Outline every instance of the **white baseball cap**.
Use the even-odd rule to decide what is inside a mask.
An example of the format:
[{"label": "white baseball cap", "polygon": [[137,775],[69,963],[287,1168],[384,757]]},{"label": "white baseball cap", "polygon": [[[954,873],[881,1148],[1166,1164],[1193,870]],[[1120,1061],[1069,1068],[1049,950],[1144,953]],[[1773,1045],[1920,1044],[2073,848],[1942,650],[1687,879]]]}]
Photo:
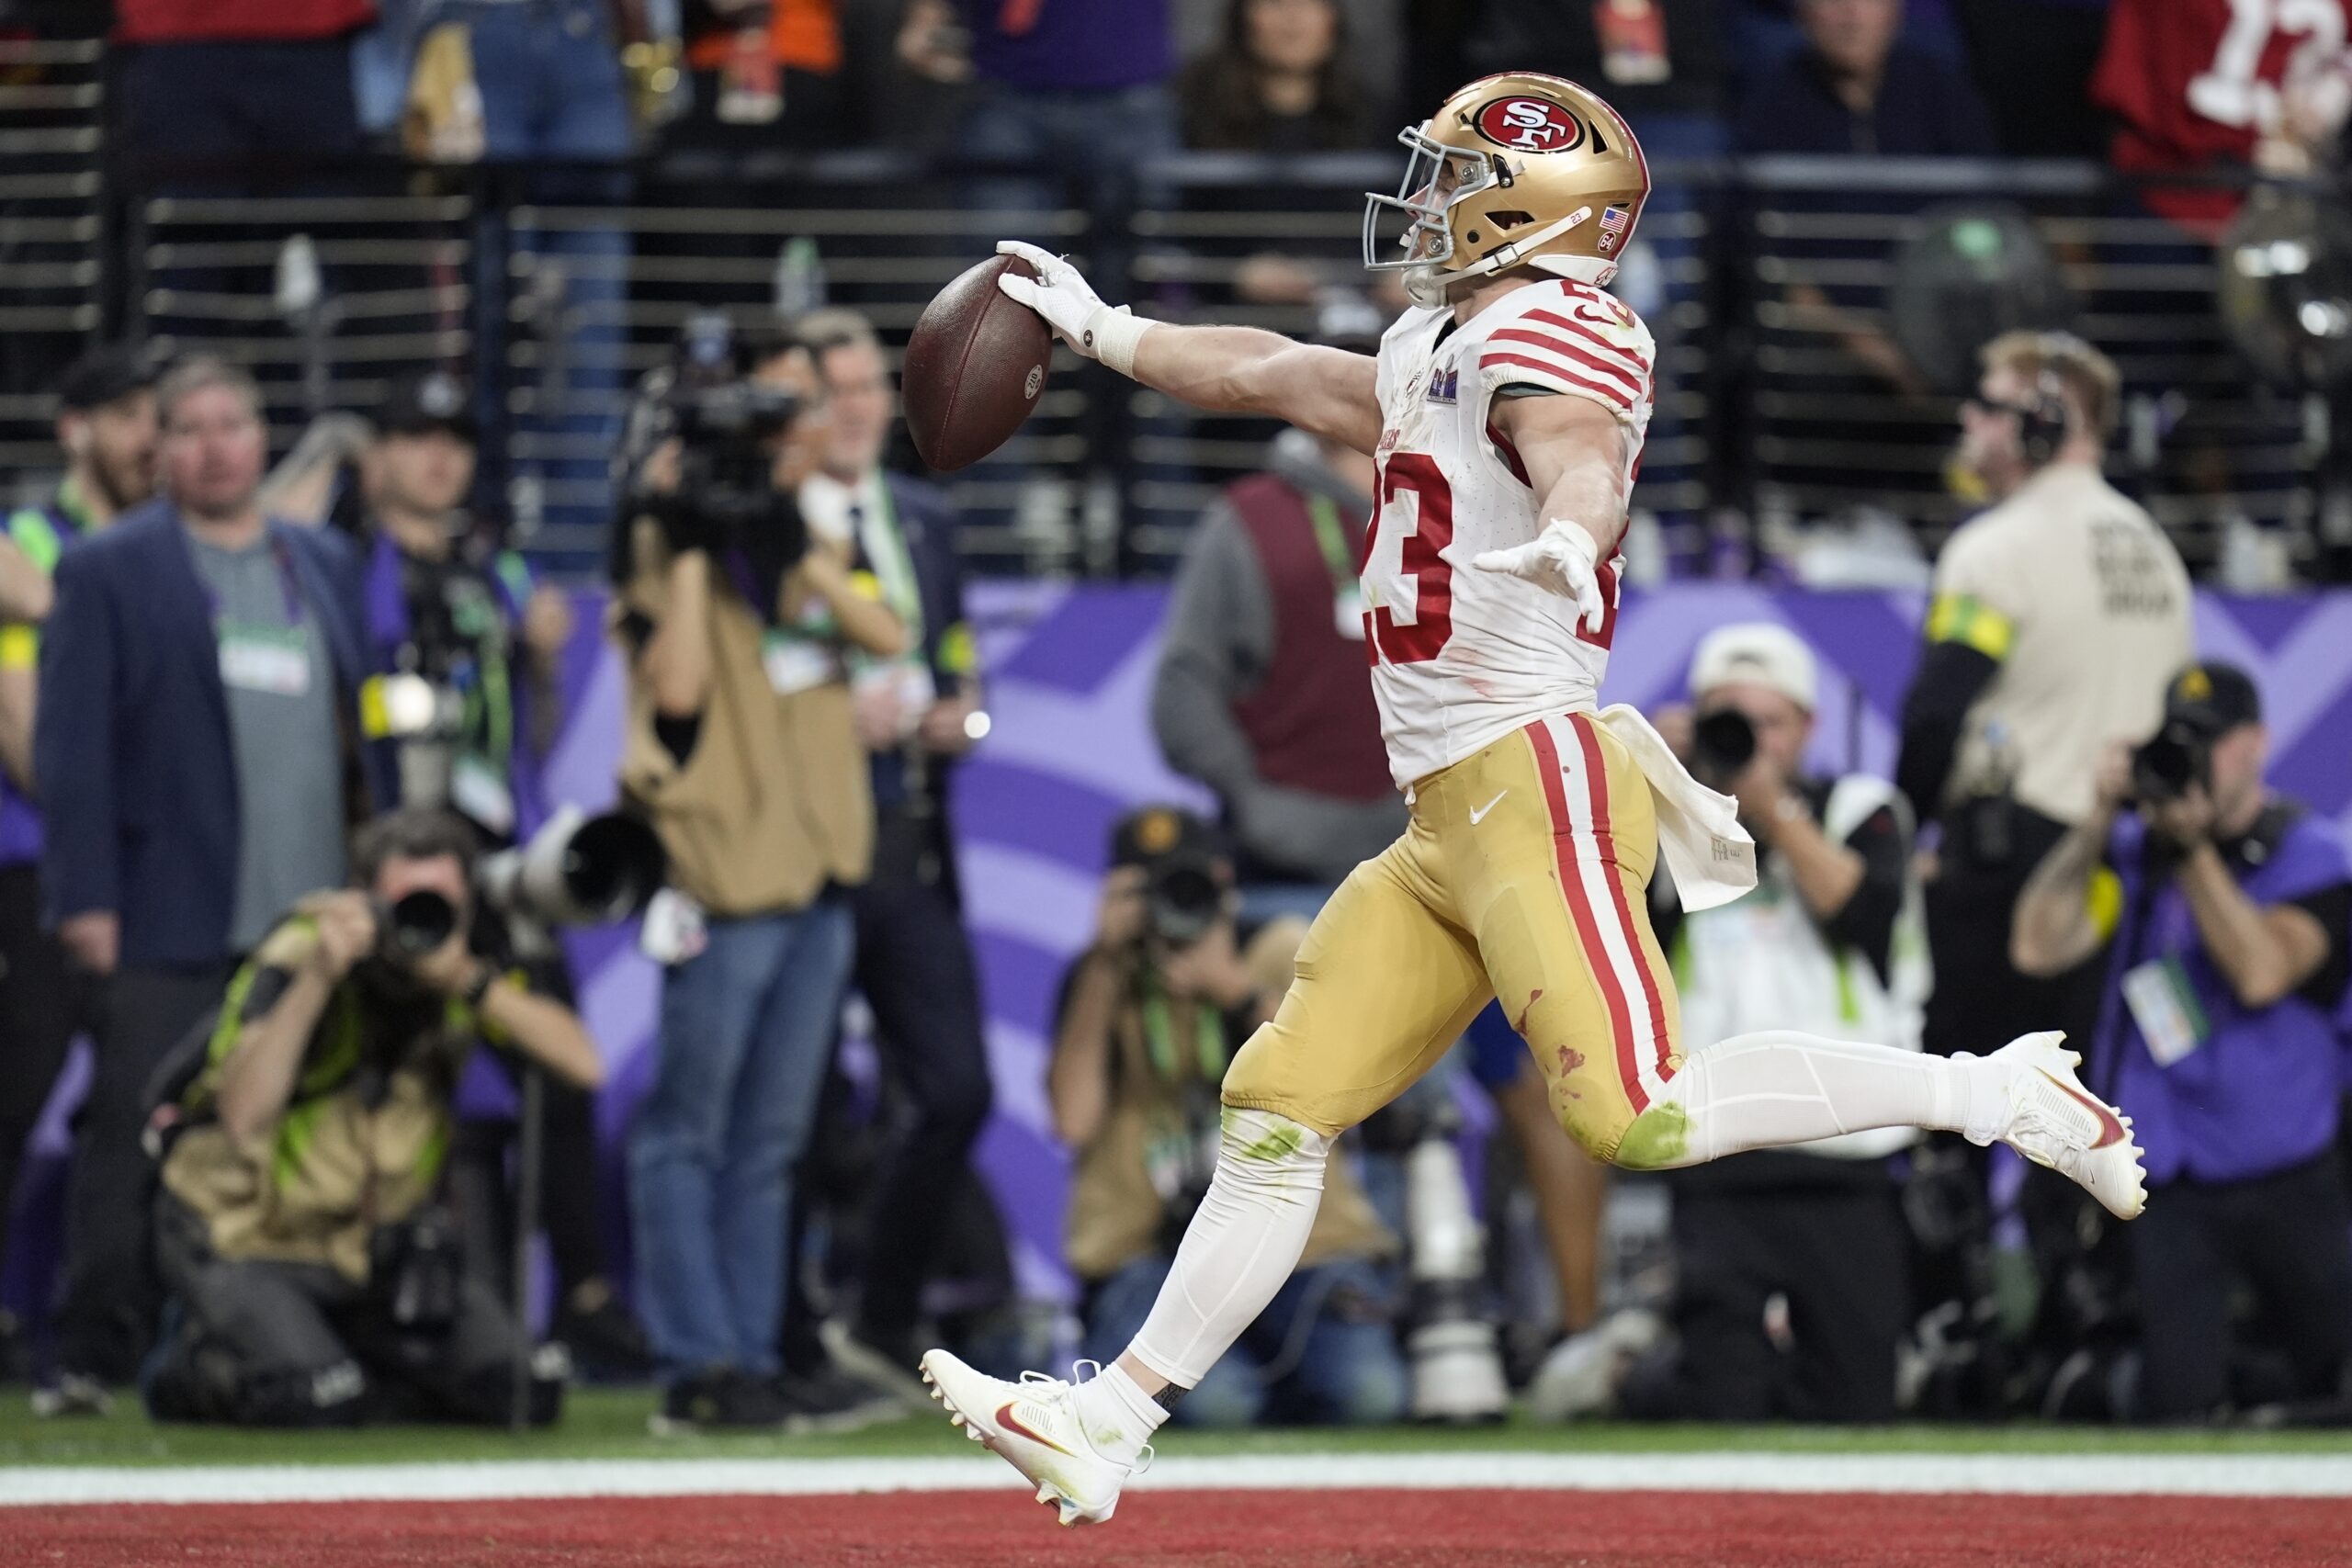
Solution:
[{"label": "white baseball cap", "polygon": [[1757,684],[1777,692],[1810,714],[1816,708],[1819,682],[1817,660],[1806,643],[1785,626],[1773,622],[1749,622],[1720,626],[1702,639],[1693,656],[1689,684],[1695,697],[1719,686],[1737,682]]}]

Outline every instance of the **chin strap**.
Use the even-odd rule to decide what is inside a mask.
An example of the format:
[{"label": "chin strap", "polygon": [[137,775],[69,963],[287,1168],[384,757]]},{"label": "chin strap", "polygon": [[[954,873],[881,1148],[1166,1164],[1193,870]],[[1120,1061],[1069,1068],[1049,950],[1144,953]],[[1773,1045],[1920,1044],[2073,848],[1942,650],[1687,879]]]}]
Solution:
[{"label": "chin strap", "polygon": [[[1509,243],[1467,266],[1451,270],[1433,266],[1408,270],[1406,280],[1408,291],[1417,303],[1432,306],[1442,303],[1446,288],[1454,282],[1490,275],[1524,264],[1599,287],[1606,284],[1616,273],[1618,264],[1595,258],[1530,256],[1529,253],[1574,230],[1591,217],[1591,209],[1587,205],[1523,238]],[[1586,279],[1566,269],[1577,262],[1593,261],[1595,276]]]}]

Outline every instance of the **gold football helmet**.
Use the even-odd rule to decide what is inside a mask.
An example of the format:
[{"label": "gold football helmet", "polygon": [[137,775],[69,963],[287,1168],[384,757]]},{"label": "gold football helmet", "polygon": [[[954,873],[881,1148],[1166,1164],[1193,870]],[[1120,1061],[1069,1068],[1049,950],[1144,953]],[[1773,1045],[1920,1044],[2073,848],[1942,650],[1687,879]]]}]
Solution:
[{"label": "gold football helmet", "polygon": [[1370,269],[1404,271],[1407,292],[1419,305],[1442,305],[1451,283],[1524,265],[1599,287],[1612,278],[1652,186],[1639,143],[1622,117],[1596,94],[1563,77],[1512,72],[1484,78],[1456,90],[1425,125],[1407,128],[1398,138],[1413,153],[1397,197],[1368,193],[1363,227],[1364,265]]}]

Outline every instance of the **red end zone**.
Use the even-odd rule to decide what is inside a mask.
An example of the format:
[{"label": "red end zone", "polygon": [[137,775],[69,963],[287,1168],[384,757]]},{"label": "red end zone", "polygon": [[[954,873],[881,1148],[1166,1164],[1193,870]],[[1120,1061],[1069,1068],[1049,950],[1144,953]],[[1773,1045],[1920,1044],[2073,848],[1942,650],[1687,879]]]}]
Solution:
[{"label": "red end zone", "polygon": [[1984,1568],[2018,1564],[2121,1568],[2265,1568],[2345,1563],[2352,1542],[2352,1499],[1729,1494],[1317,1491],[1145,1494],[1127,1500],[1111,1527],[1067,1533],[1021,1494],[992,1491],[835,1496],[20,1507],[0,1512],[0,1564],[70,1564],[74,1568],[272,1564],[274,1568],[771,1568],[802,1564],[993,1568],[1082,1562],[1146,1568],[1453,1568],[1457,1565],[1608,1564],[1610,1568]]}]

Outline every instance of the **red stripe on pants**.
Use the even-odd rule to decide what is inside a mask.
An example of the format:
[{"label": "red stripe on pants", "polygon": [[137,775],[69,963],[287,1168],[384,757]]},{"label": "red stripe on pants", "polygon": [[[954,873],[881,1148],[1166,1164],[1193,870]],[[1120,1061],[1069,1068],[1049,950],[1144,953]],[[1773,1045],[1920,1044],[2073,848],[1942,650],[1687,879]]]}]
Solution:
[{"label": "red stripe on pants", "polygon": [[1590,967],[1598,982],[1610,1015],[1620,1077],[1636,1115],[1648,1107],[1646,1095],[1640,1081],[1628,1001],[1601,939],[1595,914],[1586,895],[1576,863],[1572,824],[1565,791],[1563,761],[1546,724],[1542,719],[1525,728],[1532,745],[1551,818],[1556,865],[1563,891]]},{"label": "red stripe on pants", "polygon": [[[1634,917],[1621,880],[1612,863],[1606,879],[1626,945],[1640,980],[1649,1011],[1656,1048],[1656,1071],[1662,1084],[1674,1075],[1668,1062],[1672,1043],[1666,1021],[1662,995],[1636,932]],[[1590,716],[1579,713],[1569,716],[1569,722],[1577,733],[1588,767],[1596,840],[1607,840],[1606,855],[1614,863],[1613,837],[1607,825],[1606,777],[1600,750]]]}]

